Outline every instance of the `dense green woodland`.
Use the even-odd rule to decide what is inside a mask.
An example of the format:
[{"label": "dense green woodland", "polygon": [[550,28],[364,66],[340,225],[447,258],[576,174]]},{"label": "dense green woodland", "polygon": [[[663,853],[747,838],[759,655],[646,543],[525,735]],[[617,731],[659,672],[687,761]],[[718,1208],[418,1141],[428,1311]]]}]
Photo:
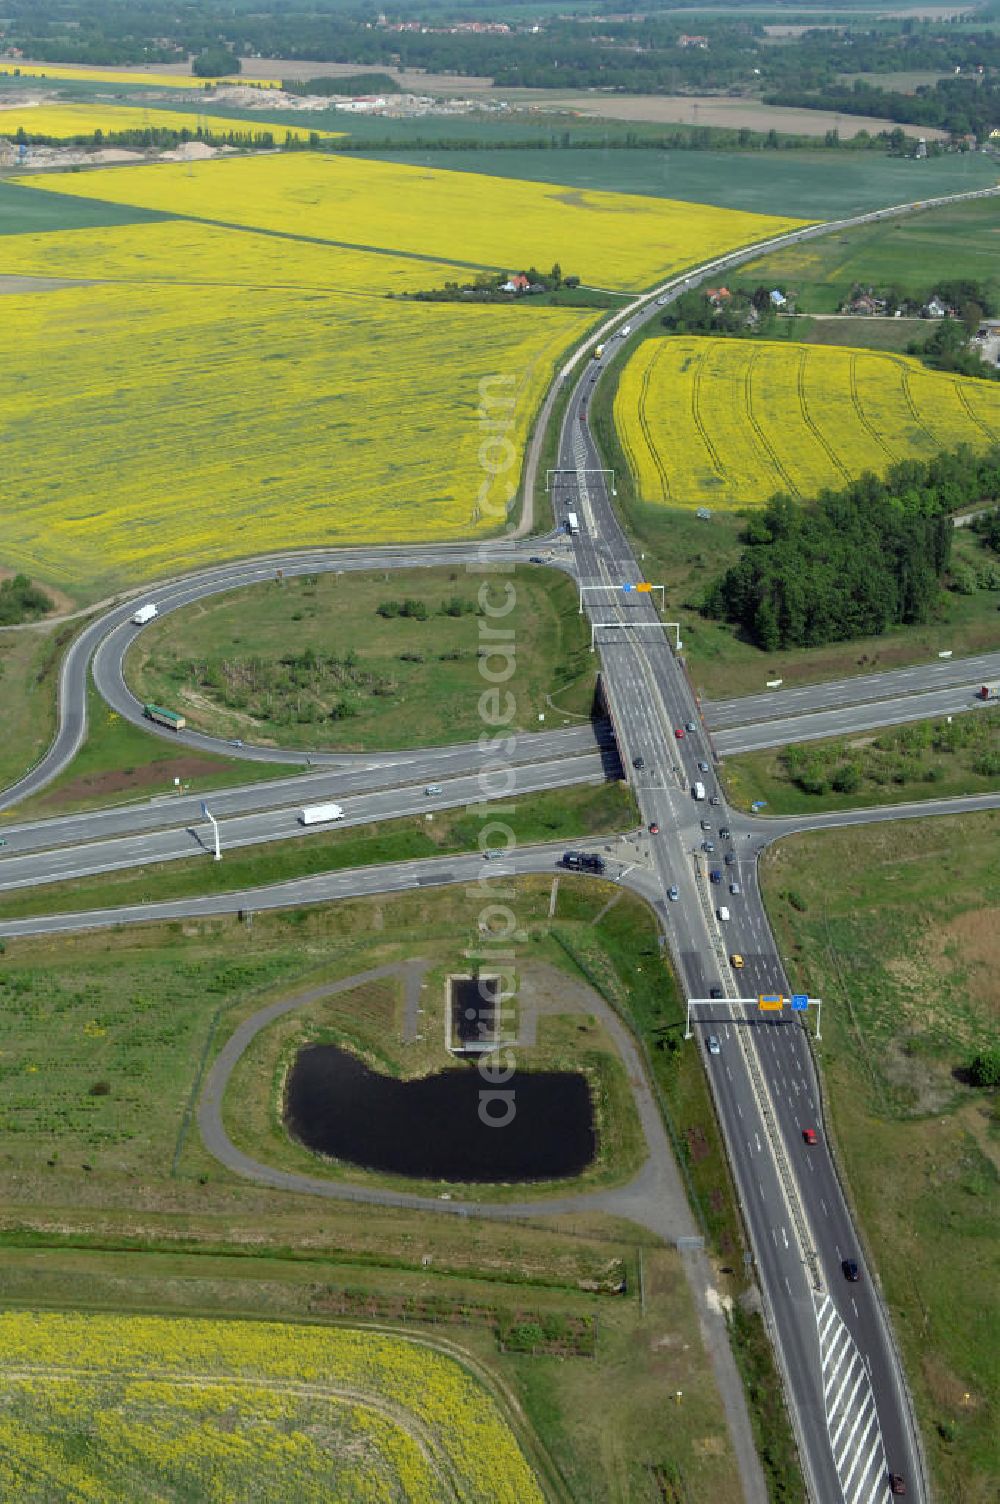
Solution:
[{"label": "dense green woodland", "polygon": [[762,512],[749,515],[740,559],[710,586],[703,605],[706,614],[733,622],[752,641],[766,651],[879,635],[891,626],[926,621],[934,608],[949,561],[953,529],[950,515],[1000,498],[1000,447],[980,456],[963,447],[925,462],[907,461],[892,467],[883,480],[869,473],[839,493],[826,491],[805,505],[778,493]]},{"label": "dense green woodland", "polygon": [[[213,0],[8,0],[0,26],[2,41],[36,60],[112,64],[176,62],[195,54],[202,74],[224,71],[231,56],[296,58],[351,63],[367,69],[406,67],[493,77],[501,87],[604,88],[623,92],[760,90],[775,101],[874,115],[914,124],[981,133],[1000,122],[1000,33],[982,27],[997,5],[952,22],[865,18],[774,42],[751,7],[723,16],[646,6],[643,18],[592,16],[590,4],[553,14],[548,7],[415,0],[413,7],[386,7],[343,0]],[[939,72],[950,76],[914,95],[874,92],[868,78],[898,70]],[[513,29],[507,34],[448,33],[447,26],[457,19],[506,19]],[[392,31],[393,20],[422,20],[430,31]],[[695,28],[708,46],[683,45],[682,39]],[[840,76],[859,73],[869,76],[848,85]]]}]

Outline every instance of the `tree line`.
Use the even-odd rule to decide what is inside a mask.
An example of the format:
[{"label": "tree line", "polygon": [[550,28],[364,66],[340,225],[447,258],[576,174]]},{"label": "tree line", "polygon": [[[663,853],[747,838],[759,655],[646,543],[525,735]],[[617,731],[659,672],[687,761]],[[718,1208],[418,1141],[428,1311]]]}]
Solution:
[{"label": "tree line", "polygon": [[816,645],[880,634],[892,626],[927,621],[935,605],[949,562],[953,529],[950,514],[1000,497],[1000,446],[979,456],[964,446],[924,462],[906,461],[892,467],[882,479],[868,472],[840,492],[825,490],[804,505],[779,492],[760,513],[748,515],[740,558],[710,585],[701,607],[706,615],[731,622],[764,651]]}]

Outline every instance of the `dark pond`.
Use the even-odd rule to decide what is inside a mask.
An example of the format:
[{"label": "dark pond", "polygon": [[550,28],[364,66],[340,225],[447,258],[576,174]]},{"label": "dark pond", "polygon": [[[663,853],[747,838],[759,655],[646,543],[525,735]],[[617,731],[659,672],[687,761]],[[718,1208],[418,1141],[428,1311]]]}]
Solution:
[{"label": "dark pond", "polygon": [[[487,1082],[473,1065],[406,1082],[372,1071],[358,1058],[332,1045],[309,1045],[299,1052],[288,1076],[284,1118],[291,1134],[309,1149],[367,1168],[391,1174],[464,1182],[528,1181],[566,1177],[580,1173],[594,1158],[596,1141],[589,1087],[581,1073],[518,1072],[500,1086]],[[490,1126],[482,1117],[492,1117],[498,1126]]]}]

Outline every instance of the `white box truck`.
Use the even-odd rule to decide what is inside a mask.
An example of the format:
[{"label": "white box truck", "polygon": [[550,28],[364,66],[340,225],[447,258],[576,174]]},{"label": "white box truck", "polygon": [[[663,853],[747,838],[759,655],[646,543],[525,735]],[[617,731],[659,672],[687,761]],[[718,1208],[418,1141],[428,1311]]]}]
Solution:
[{"label": "white box truck", "polygon": [[305,807],[299,812],[299,821],[305,826],[309,826],[341,820],[344,818],[344,810],[338,803],[324,803]]},{"label": "white box truck", "polygon": [[719,906],[717,909],[717,917],[722,922],[727,922],[730,918],[730,912],[727,906]]},{"label": "white box truck", "polygon": [[570,534],[578,534],[580,530],[580,526],[578,516],[575,512],[568,512],[566,519],[566,525]]},{"label": "white box truck", "polygon": [[695,782],[692,791],[694,800],[704,800],[706,797],[706,792],[705,785],[701,782]]},{"label": "white box truck", "polygon": [[156,617],[158,613],[156,605],[151,603],[147,603],[139,607],[133,614],[131,618],[131,622],[136,625],[145,625]]}]

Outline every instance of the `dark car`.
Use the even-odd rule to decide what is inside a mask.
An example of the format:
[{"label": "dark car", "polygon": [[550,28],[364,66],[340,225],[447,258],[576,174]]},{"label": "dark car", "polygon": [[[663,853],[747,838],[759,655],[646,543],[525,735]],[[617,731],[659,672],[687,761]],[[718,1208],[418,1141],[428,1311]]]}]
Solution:
[{"label": "dark car", "polygon": [[721,999],[723,995],[722,987],[714,986],[710,988],[710,998],[715,999]]},{"label": "dark car", "polygon": [[722,879],[722,875],[721,871],[717,869],[713,869],[710,873],[710,881],[715,884],[721,883]]},{"label": "dark car", "polygon": [[693,733],[697,729],[695,721],[689,721],[685,723],[685,729],[689,732]]},{"label": "dark car", "polygon": [[540,556],[529,556],[529,562],[533,564],[540,565],[544,563],[544,559]]},{"label": "dark car", "polygon": [[721,839],[731,839],[731,830],[727,827],[722,827],[719,832]]},{"label": "dark car", "polygon": [[853,1259],[844,1259],[842,1262],[842,1270],[845,1278],[850,1282],[856,1282],[860,1280],[860,1270],[857,1261]]},{"label": "dark car", "polygon": [[639,755],[633,759],[633,767],[637,770],[643,770],[645,766],[645,761],[643,756]]},{"label": "dark car", "polygon": [[901,1496],[906,1494],[906,1485],[902,1476],[897,1473],[889,1473],[888,1478],[891,1493],[895,1496]]},{"label": "dark car", "polygon": [[736,860],[735,854],[731,852],[726,852],[724,858],[726,865],[731,865],[735,864]]}]

